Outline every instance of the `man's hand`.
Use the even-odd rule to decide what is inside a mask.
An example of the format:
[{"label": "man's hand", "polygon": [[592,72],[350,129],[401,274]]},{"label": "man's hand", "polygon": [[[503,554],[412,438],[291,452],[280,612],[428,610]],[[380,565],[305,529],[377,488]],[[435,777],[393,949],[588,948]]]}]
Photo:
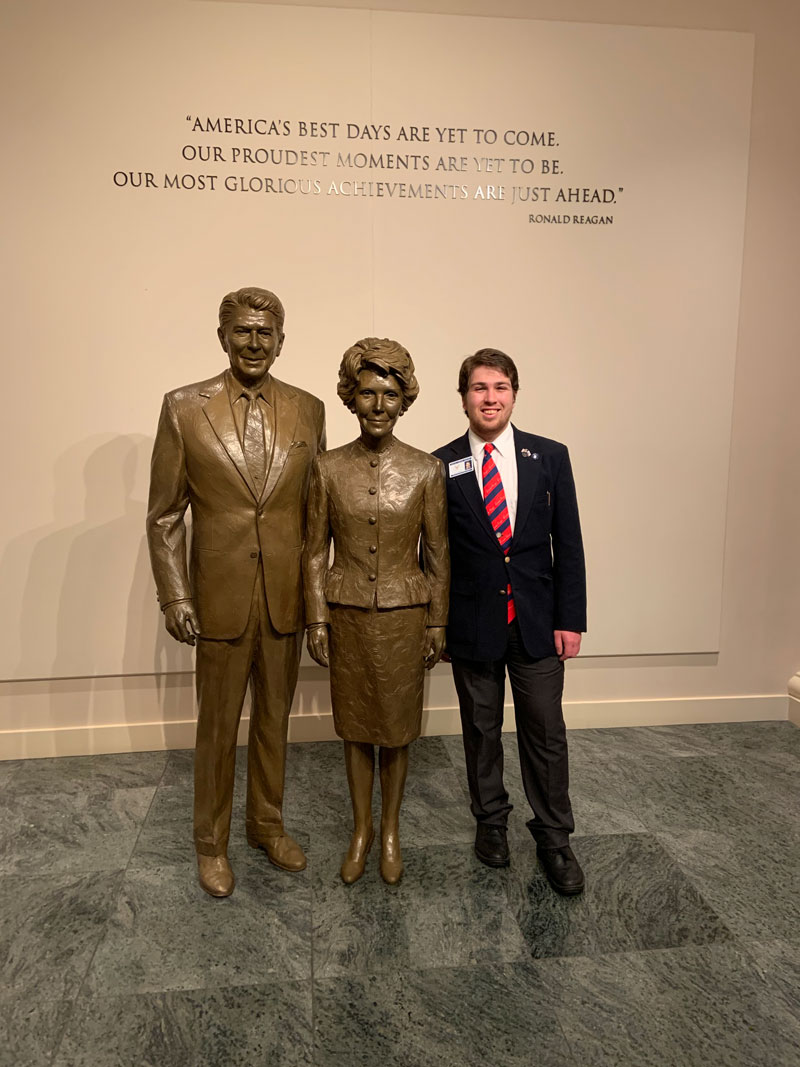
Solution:
[{"label": "man's hand", "polygon": [[196,637],[200,632],[199,622],[191,600],[184,600],[171,603],[164,609],[165,625],[172,637],[179,641],[194,646],[196,642]]},{"label": "man's hand", "polygon": [[425,669],[430,670],[440,659],[444,651],[446,630],[445,627],[427,627],[426,632],[424,660]]},{"label": "man's hand", "polygon": [[307,630],[307,648],[309,653],[318,664],[324,667],[329,667],[329,642],[328,625],[324,623],[309,626]]},{"label": "man's hand", "polygon": [[581,633],[563,630],[555,630],[554,635],[555,647],[559,658],[562,662],[568,659],[579,655],[581,643]]}]

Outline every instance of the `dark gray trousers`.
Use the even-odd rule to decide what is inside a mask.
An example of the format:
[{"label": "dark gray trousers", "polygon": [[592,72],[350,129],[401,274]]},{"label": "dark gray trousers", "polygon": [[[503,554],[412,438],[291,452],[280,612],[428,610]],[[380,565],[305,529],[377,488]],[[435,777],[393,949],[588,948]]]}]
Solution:
[{"label": "dark gray trousers", "polygon": [[534,660],[526,654],[516,621],[509,626],[507,651],[503,659],[490,662],[452,659],[452,668],[459,699],[467,773],[472,812],[477,820],[491,826],[505,827],[511,806],[503,780],[502,732],[506,668],[512,689],[523,787],[534,816],[527,824],[537,844],[547,848],[567,845],[574,826],[568,790],[569,785],[567,741],[561,703],[565,667],[556,656]]}]

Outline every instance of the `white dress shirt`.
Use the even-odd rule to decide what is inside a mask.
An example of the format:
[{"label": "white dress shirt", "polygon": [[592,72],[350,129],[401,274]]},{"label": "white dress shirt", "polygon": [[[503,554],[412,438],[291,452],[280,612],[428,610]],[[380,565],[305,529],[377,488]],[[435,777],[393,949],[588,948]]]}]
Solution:
[{"label": "white dress shirt", "polygon": [[[493,443],[494,447],[492,455],[502,481],[508,509],[511,530],[513,536],[517,508],[518,488],[517,462],[515,452],[513,430],[510,421]],[[474,461],[474,467],[481,496],[483,497],[482,467],[483,463],[485,442],[470,429],[468,433],[470,448]]]}]

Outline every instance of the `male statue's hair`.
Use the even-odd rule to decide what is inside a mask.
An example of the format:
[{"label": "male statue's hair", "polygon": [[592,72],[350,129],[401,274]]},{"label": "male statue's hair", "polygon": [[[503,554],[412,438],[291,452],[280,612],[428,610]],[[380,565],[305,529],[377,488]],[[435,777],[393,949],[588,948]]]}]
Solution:
[{"label": "male statue's hair", "polygon": [[238,308],[250,308],[256,311],[266,311],[274,315],[282,332],[285,314],[283,306],[279,298],[271,291],[255,287],[245,287],[227,294],[221,302],[219,310],[219,325],[223,329],[233,316]]},{"label": "male statue's hair", "polygon": [[419,386],[416,378],[413,360],[407,350],[397,342],[386,338],[367,337],[357,342],[345,352],[340,365],[337,393],[341,400],[351,411],[355,411],[354,397],[358,387],[359,374],[366,369],[374,370],[382,376],[394,375],[401,387],[402,399],[402,415],[419,395]]},{"label": "male statue's hair", "polygon": [[491,348],[479,349],[474,355],[465,358],[460,368],[458,382],[458,391],[463,398],[467,394],[471,374],[477,367],[485,366],[499,371],[509,378],[515,397],[519,389],[519,377],[515,363],[508,355],[499,350]]}]

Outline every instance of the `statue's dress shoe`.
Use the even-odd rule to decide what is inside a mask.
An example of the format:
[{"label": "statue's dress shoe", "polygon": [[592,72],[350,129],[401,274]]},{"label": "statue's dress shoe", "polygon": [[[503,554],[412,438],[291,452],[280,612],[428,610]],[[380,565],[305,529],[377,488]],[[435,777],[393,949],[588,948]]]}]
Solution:
[{"label": "statue's dress shoe", "polygon": [[261,840],[248,835],[247,840],[249,845],[254,848],[260,848],[265,851],[271,863],[277,867],[288,872],[298,872],[304,870],[307,865],[307,859],[300,846],[289,834],[284,833]]},{"label": "statue's dress shoe", "polygon": [[382,835],[380,866],[380,872],[383,879],[387,884],[393,885],[398,883],[403,874],[404,866],[401,853],[397,831]]},{"label": "statue's dress shoe", "polygon": [[585,884],[584,874],[577,860],[569,846],[553,848],[537,846],[537,853],[538,858],[552,887],[562,895],[577,895],[583,891]]},{"label": "statue's dress shoe", "polygon": [[222,898],[229,896],[233,891],[236,882],[231,868],[226,856],[210,856],[198,854],[197,859],[199,882],[204,891],[214,897]]},{"label": "statue's dress shoe", "polygon": [[507,839],[507,831],[505,827],[492,826],[481,823],[477,823],[474,849],[476,855],[481,862],[490,867],[497,868],[507,867],[510,862],[510,857]]},{"label": "statue's dress shoe", "polygon": [[366,834],[362,831],[357,831],[353,833],[348,851],[340,870],[342,880],[347,884],[352,884],[363,876],[367,857],[374,839],[374,830],[370,829]]}]

